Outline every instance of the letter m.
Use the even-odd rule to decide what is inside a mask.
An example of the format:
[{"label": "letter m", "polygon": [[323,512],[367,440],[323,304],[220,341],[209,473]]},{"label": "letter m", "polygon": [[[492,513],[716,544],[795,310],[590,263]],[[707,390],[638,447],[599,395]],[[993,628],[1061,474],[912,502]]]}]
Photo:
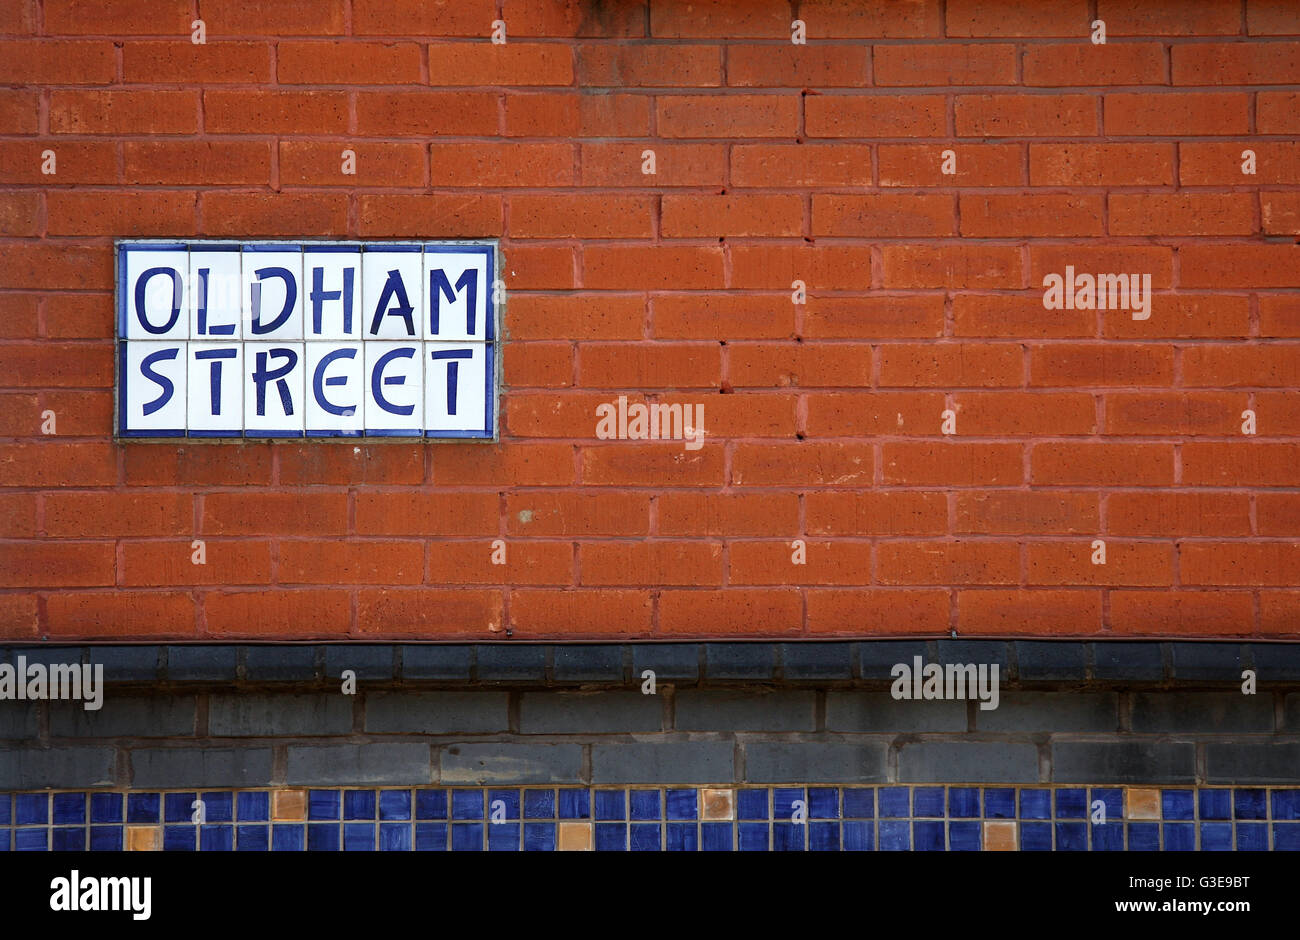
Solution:
[{"label": "letter m", "polygon": [[1098,278],[1097,300],[1099,309],[1127,310],[1130,305],[1129,278],[1127,274],[1101,274]]},{"label": "letter m", "polygon": [[134,894],[131,879],[124,877],[101,877],[102,909],[117,911],[126,910]]},{"label": "letter m", "polygon": [[466,300],[467,334],[472,337],[475,333],[475,319],[479,271],[474,268],[467,269],[456,282],[454,288],[442,269],[435,268],[430,270],[430,335],[434,336],[440,333],[440,308],[444,295],[449,303],[456,302],[458,293],[462,290],[466,292]]},{"label": "letter m", "polygon": [[976,690],[977,668],[975,664],[950,664],[946,665],[947,675],[947,683],[954,699],[967,699],[967,689]]},{"label": "letter m", "polygon": [[665,405],[654,403],[650,405],[650,437],[665,440],[685,437],[682,404]]},{"label": "letter m", "polygon": [[50,664],[50,689],[52,696],[64,699],[78,699],[82,698],[81,689],[81,681],[82,667],[78,664]]}]

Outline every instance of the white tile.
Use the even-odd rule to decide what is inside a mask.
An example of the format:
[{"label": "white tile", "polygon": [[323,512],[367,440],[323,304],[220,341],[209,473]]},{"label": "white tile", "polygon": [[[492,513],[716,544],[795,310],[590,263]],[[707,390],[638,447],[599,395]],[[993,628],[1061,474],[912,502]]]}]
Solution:
[{"label": "white tile", "polygon": [[456,251],[430,247],[425,250],[423,284],[427,294],[425,333],[426,339],[444,341],[487,340],[488,303],[491,286],[488,279],[488,256],[484,250],[477,248]]},{"label": "white tile", "polygon": [[306,391],[305,428],[310,436],[358,436],[364,427],[365,403],[365,368],[363,343],[308,341],[306,345]]},{"label": "white tile", "polygon": [[302,252],[294,246],[289,250],[256,250],[251,246],[245,246],[242,256],[243,275],[243,337],[248,340],[267,341],[301,340],[303,336],[303,301]]},{"label": "white tile", "polygon": [[246,436],[300,436],[304,426],[304,378],[305,372],[303,343],[277,343],[245,342],[244,421]]},{"label": "white tile", "polygon": [[320,247],[306,246],[303,253],[304,335],[306,339],[356,340],[360,338],[363,313],[361,304],[362,258],[359,250],[337,250],[337,245],[328,250]]},{"label": "white tile", "polygon": [[184,432],[186,427],[187,342],[126,342],[120,392],[121,432]]},{"label": "white tile", "polygon": [[218,341],[242,338],[241,319],[242,264],[238,244],[226,250],[211,250],[197,246],[190,247],[188,270],[188,289],[191,338]]},{"label": "white tile", "polygon": [[367,251],[363,253],[363,339],[423,339],[423,279],[422,256],[418,248],[414,251]]},{"label": "white tile", "polygon": [[440,343],[430,342],[425,344],[425,429],[432,432],[453,430],[485,432],[491,426],[486,405],[496,398],[491,383],[493,375],[493,345],[481,343]]},{"label": "white tile", "polygon": [[190,342],[188,354],[188,428],[192,436],[241,436],[244,420],[243,403],[244,374],[243,363],[243,344],[239,342]]},{"label": "white tile", "polygon": [[146,248],[131,248],[125,251],[126,284],[119,285],[120,297],[125,309],[125,338],[132,339],[182,341],[188,339],[189,329],[185,284],[188,274],[188,253],[184,250],[157,250]]},{"label": "white tile", "polygon": [[422,357],[422,344],[418,342],[388,342],[372,340],[365,344],[365,388],[366,400],[365,423],[367,433],[398,432],[417,435],[423,432],[424,386],[424,371]]}]

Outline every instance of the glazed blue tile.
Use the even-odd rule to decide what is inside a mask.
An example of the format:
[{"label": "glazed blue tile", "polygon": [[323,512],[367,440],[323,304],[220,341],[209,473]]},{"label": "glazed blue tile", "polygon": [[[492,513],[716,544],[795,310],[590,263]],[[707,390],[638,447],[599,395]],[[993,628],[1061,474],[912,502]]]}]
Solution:
[{"label": "glazed blue tile", "polygon": [[482,791],[465,789],[456,789],[452,791],[451,802],[452,820],[482,820],[484,816],[484,795]]},{"label": "glazed blue tile", "polygon": [[839,791],[835,788],[808,788],[808,819],[840,819],[839,800]]},{"label": "glazed blue tile", "polygon": [[1079,819],[1087,817],[1088,802],[1085,789],[1079,788],[1063,788],[1056,790],[1056,797],[1055,816],[1059,819]]},{"label": "glazed blue tile", "polygon": [[661,792],[657,790],[630,790],[629,795],[630,815],[632,820],[658,820],[663,818],[663,809]]},{"label": "glazed blue tile", "polygon": [[419,820],[443,820],[447,819],[448,804],[446,791],[440,789],[432,790],[422,789],[415,792],[415,817]]},{"label": "glazed blue tile", "polygon": [[913,823],[913,831],[914,851],[945,851],[945,843],[944,823],[939,821],[918,821]]},{"label": "glazed blue tile", "polygon": [[343,851],[375,851],[376,829],[374,822],[354,822],[343,824]]},{"label": "glazed blue tile", "polygon": [[1051,791],[1042,789],[1021,789],[1020,794],[1020,818],[1038,820],[1051,818]]},{"label": "glazed blue tile", "polygon": [[811,822],[808,829],[809,851],[840,851],[840,822],[835,822]]},{"label": "glazed blue tile", "polygon": [[1232,791],[1227,789],[1201,789],[1199,793],[1199,812],[1201,820],[1227,820],[1232,818]]},{"label": "glazed blue tile", "polygon": [[196,851],[197,833],[197,827],[190,825],[168,825],[163,827],[163,851]]},{"label": "glazed blue tile", "polygon": [[769,799],[769,791],[765,789],[741,789],[737,796],[737,820],[770,820]]},{"label": "glazed blue tile", "polygon": [[773,851],[804,851],[805,845],[806,825],[786,822],[777,822],[772,825]]},{"label": "glazed blue tile", "polygon": [[338,790],[310,790],[308,796],[308,820],[340,820],[341,794]]},{"label": "glazed blue tile", "polygon": [[274,824],[272,828],[272,851],[305,851],[306,827],[301,824]]},{"label": "glazed blue tile", "polygon": [[488,846],[488,851],[520,851],[520,825],[517,821],[510,823],[491,823],[487,826]]},{"label": "glazed blue tile", "polygon": [[53,793],[52,820],[55,825],[84,825],[86,821],[86,794],[82,793]]},{"label": "glazed blue tile", "polygon": [[156,793],[128,793],[127,798],[127,823],[155,823],[160,821],[160,795]]},{"label": "glazed blue tile", "polygon": [[1163,827],[1164,851],[1195,851],[1195,825],[1191,823],[1165,823]]},{"label": "glazed blue tile", "polygon": [[203,792],[200,798],[204,804],[204,820],[209,823],[233,821],[234,797],[232,792],[228,791]]},{"label": "glazed blue tile", "polygon": [[49,795],[45,793],[39,794],[18,794],[16,798],[15,821],[16,825],[44,825],[49,823]]},{"label": "glazed blue tile", "polygon": [[525,823],[523,829],[524,851],[554,851],[556,844],[556,823]]},{"label": "glazed blue tile", "polygon": [[981,824],[977,822],[949,822],[948,827],[948,843],[951,851],[979,851],[981,847]]},{"label": "glazed blue tile", "polygon": [[590,794],[588,790],[567,788],[559,790],[558,797],[558,818],[563,819],[589,819],[591,815],[590,810]]},{"label": "glazed blue tile", "polygon": [[1260,823],[1237,823],[1236,828],[1237,851],[1267,851],[1269,846],[1267,825]]},{"label": "glazed blue tile", "polygon": [[[596,823],[595,828],[595,839],[594,843],[596,851],[627,851],[627,823],[619,823]],[[599,812],[600,797],[597,793],[597,807]]]},{"label": "glazed blue tile", "polygon": [[594,796],[595,818],[599,820],[627,820],[627,796],[625,790],[596,790]]},{"label": "glazed blue tile", "polygon": [[1020,846],[1022,851],[1051,851],[1053,846],[1052,841],[1052,824],[1044,822],[1028,822],[1020,824]]},{"label": "glazed blue tile", "polygon": [[1195,793],[1190,790],[1162,790],[1162,819],[1167,820],[1190,820],[1194,818],[1195,804]]},{"label": "glazed blue tile", "polygon": [[1266,818],[1266,806],[1265,791],[1261,789],[1235,789],[1234,794],[1234,804],[1235,818],[1257,820]]},{"label": "glazed blue tile", "polygon": [[524,819],[555,819],[555,791],[551,789],[526,789],[524,793],[523,805],[524,809]]},{"label": "glazed blue tile", "polygon": [[905,821],[888,821],[882,820],[879,824],[879,846],[881,851],[908,851],[910,847],[910,824]]},{"label": "glazed blue tile", "polygon": [[119,793],[91,793],[90,798],[90,823],[120,823],[124,821],[124,795]]},{"label": "glazed blue tile", "polygon": [[1233,840],[1233,828],[1230,822],[1211,822],[1200,824],[1200,835],[1201,847],[1203,851],[1231,851]]},{"label": "glazed blue tile", "polygon": [[48,828],[32,828],[30,829],[19,829],[14,831],[14,851],[48,851]]},{"label": "glazed blue tile", "polygon": [[977,788],[949,788],[948,793],[948,815],[953,818],[977,818],[980,814],[980,794]]},{"label": "glazed blue tile", "polygon": [[799,808],[798,804],[803,804],[806,819],[806,796],[803,788],[775,788],[773,792],[773,818],[777,820],[793,820]]},{"label": "glazed blue tile", "polygon": [[502,818],[512,820],[520,820],[520,794],[518,790],[498,790],[488,791],[488,804],[489,822],[496,818]]},{"label": "glazed blue tile", "polygon": [[661,851],[661,835],[659,825],[646,823],[638,824],[634,823],[629,826],[629,846],[631,851]]},{"label": "glazed blue tile", "polygon": [[340,826],[336,824],[324,823],[308,824],[307,831],[307,847],[309,851],[340,851]]},{"label": "glazed blue tile", "polygon": [[742,822],[737,824],[738,834],[738,846],[740,851],[750,851],[767,852],[769,848],[769,827],[767,823],[746,823]]},{"label": "glazed blue tile", "polygon": [[1065,822],[1056,822],[1055,827],[1056,851],[1086,851],[1088,847],[1087,828],[1085,823]]},{"label": "glazed blue tile", "polygon": [[379,845],[380,851],[410,851],[412,846],[412,838],[411,825],[404,823],[381,823],[379,827]]},{"label": "glazed blue tile", "polygon": [[195,811],[191,806],[198,798],[196,793],[169,793],[164,795],[163,805],[164,813],[163,818],[165,822],[190,822]]},{"label": "glazed blue tile", "polygon": [[[905,818],[910,815],[910,790],[905,787],[884,787],[879,789],[879,814],[881,818]],[[881,842],[883,849],[884,843],[883,836]]]},{"label": "glazed blue tile", "polygon": [[847,821],[842,824],[842,842],[844,851],[874,851],[874,823],[863,821]]},{"label": "glazed blue tile", "polygon": [[1159,824],[1151,822],[1143,823],[1129,823],[1127,827],[1129,851],[1159,851],[1160,845]]},{"label": "glazed blue tile", "polygon": [[666,820],[694,820],[698,818],[698,795],[696,789],[670,789],[665,792],[666,813]]},{"label": "glazed blue tile", "polygon": [[343,820],[374,820],[376,816],[376,809],[377,803],[375,791],[371,790],[344,790],[343,795]]},{"label": "glazed blue tile", "polygon": [[269,851],[269,826],[263,825],[238,825],[236,829],[236,851]]},{"label": "glazed blue tile", "polygon": [[451,843],[453,851],[482,851],[483,835],[483,823],[461,823],[451,825]]},{"label": "glazed blue tile", "polygon": [[415,851],[448,851],[448,825],[444,823],[415,823]]},{"label": "glazed blue tile", "polygon": [[[108,851],[117,852],[123,850],[123,826],[91,826],[89,832],[89,851]],[[221,850],[204,845],[203,850]]]},{"label": "glazed blue tile", "polygon": [[243,822],[254,821],[269,821],[269,793],[262,791],[258,792],[240,792],[237,796],[236,807],[239,821]]},{"label": "glazed blue tile", "polygon": [[987,788],[983,790],[984,806],[984,817],[992,819],[1012,819],[1016,818],[1015,797],[1015,790],[1010,788]]},{"label": "glazed blue tile", "polygon": [[[379,820],[408,820],[412,819],[411,793],[407,790],[381,790],[379,794]],[[516,794],[516,811],[517,809],[517,792]]]},{"label": "glazed blue tile", "polygon": [[1300,823],[1275,823],[1273,825],[1273,851],[1300,851]]},{"label": "glazed blue tile", "polygon": [[1300,820],[1300,790],[1273,790],[1271,794],[1272,808],[1272,817],[1273,821],[1286,820]]},{"label": "glazed blue tile", "polygon": [[698,851],[698,833],[696,824],[678,822],[666,824],[665,849],[669,851]]},{"label": "glazed blue tile", "polygon": [[52,851],[85,851],[87,834],[85,827],[62,827],[52,829]]},{"label": "glazed blue tile", "polygon": [[[1124,830],[1122,822],[1118,821],[1119,817],[1115,817],[1115,821],[1102,825],[1090,825],[1091,847],[1092,851],[1124,851]],[[1108,809],[1108,819],[1111,818]]]},{"label": "glazed blue tile", "polygon": [[1123,819],[1123,790],[1118,788],[1107,788],[1103,789],[1091,789],[1089,797],[1089,815],[1091,819],[1094,804],[1099,800],[1103,803],[1105,810],[1105,818],[1107,822]]},{"label": "glazed blue tile", "polygon": [[0,826],[6,826],[11,824],[12,814],[11,810],[12,802],[10,793],[0,793]]},{"label": "glazed blue tile", "polygon": [[940,787],[916,787],[913,793],[913,810],[912,815],[916,817],[944,817],[944,790]]},{"label": "glazed blue tile", "polygon": [[843,816],[847,819],[871,819],[875,817],[875,788],[863,788],[853,787],[842,790],[843,800]]},{"label": "glazed blue tile", "polygon": [[734,851],[733,825],[729,822],[702,822],[700,829],[700,842],[702,851]]}]

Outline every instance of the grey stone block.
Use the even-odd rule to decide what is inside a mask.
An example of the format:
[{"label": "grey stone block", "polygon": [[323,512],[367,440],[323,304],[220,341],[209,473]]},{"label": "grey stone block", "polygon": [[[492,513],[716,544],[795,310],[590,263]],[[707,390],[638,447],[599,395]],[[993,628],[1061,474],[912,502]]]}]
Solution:
[{"label": "grey stone block", "polygon": [[402,647],[402,673],[404,679],[414,679],[456,681],[467,681],[470,677],[470,672],[473,659],[473,647],[468,645],[407,645]]},{"label": "grey stone block", "polygon": [[922,732],[959,732],[967,729],[967,709],[965,701],[928,700],[895,700],[887,690],[872,691],[829,691],[826,700],[826,729],[833,732],[863,732],[892,734]]},{"label": "grey stone block", "polygon": [[1004,692],[1001,697],[998,708],[990,710],[976,710],[976,727],[978,731],[1035,733],[1046,732],[1114,732],[1118,730],[1118,694],[1110,692],[1095,693],[1073,692]]},{"label": "grey stone block", "polygon": [[735,780],[734,745],[726,741],[641,741],[627,743],[592,744],[591,749],[591,777],[594,784],[635,783],[652,784],[727,783]]},{"label": "grey stone block", "polygon": [[1165,732],[1219,734],[1244,733],[1265,733],[1274,731],[1273,697],[1267,694],[1245,695],[1238,692],[1192,691],[1186,692],[1159,691],[1134,694],[1132,706],[1132,731],[1140,733],[1160,733]]},{"label": "grey stone block", "polygon": [[167,648],[167,658],[166,677],[171,680],[181,681],[190,680],[234,680],[236,676],[237,660],[239,648],[233,645],[216,646],[171,646]]},{"label": "grey stone block", "polygon": [[675,696],[675,729],[687,731],[768,731],[773,732],[812,731],[815,727],[816,694],[811,691],[738,692],[709,690],[683,690]]},{"label": "grey stone block", "polygon": [[864,679],[891,679],[891,670],[896,664],[905,663],[910,669],[916,655],[928,661],[927,644],[923,641],[873,641],[856,643],[860,676]]},{"label": "grey stone block", "polygon": [[413,733],[417,734],[490,733],[507,731],[509,724],[508,693],[493,691],[448,691],[416,692],[400,691],[368,693],[365,702],[365,730],[369,733]]},{"label": "grey stone block", "polygon": [[1273,783],[1293,786],[1300,782],[1300,742],[1292,741],[1285,742],[1251,741],[1249,742],[1213,743],[1206,744],[1206,776],[1209,783]]},{"label": "grey stone block", "polygon": [[309,681],[316,678],[316,660],[319,647],[307,645],[253,645],[244,648],[246,678],[255,681]]},{"label": "grey stone block", "polygon": [[1276,643],[1253,643],[1250,648],[1251,660],[1260,681],[1293,681],[1300,680],[1300,644]]},{"label": "grey stone block", "polygon": [[745,744],[745,782],[769,784],[776,783],[805,784],[811,782],[840,783],[870,783],[885,782],[887,745],[882,741],[857,743],[823,742],[752,742]]},{"label": "grey stone block", "polygon": [[331,645],[326,648],[325,675],[329,678],[340,678],[344,670],[353,670],[358,680],[372,679],[385,680],[394,678],[394,648],[390,645],[348,645]]},{"label": "grey stone block", "polygon": [[87,649],[87,662],[94,664],[103,664],[105,681],[109,682],[154,680],[158,678],[160,648],[156,646],[124,646],[94,646]]},{"label": "grey stone block", "polygon": [[1182,680],[1241,681],[1241,673],[1245,666],[1242,655],[1244,647],[1239,643],[1202,643],[1176,642],[1171,644],[1173,657],[1173,674],[1175,679]]},{"label": "grey stone block", "polygon": [[698,681],[700,672],[699,667],[700,648],[698,644],[662,643],[658,644],[639,644],[633,646],[633,681],[642,682],[642,674],[647,670],[654,671],[657,682],[670,680],[685,681]]},{"label": "grey stone block", "polygon": [[566,743],[530,743],[500,742],[494,743],[447,745],[440,749],[441,782],[446,785],[526,784],[549,783],[582,783],[582,745]]},{"label": "grey stone block", "polygon": [[152,737],[191,736],[195,735],[196,699],[193,695],[156,694],[123,696],[110,693],[105,695],[102,707],[95,711],[84,710],[82,702],[50,702],[50,732],[53,737]]},{"label": "grey stone block", "polygon": [[658,695],[646,695],[638,691],[606,691],[591,693],[546,691],[521,694],[520,702],[519,725],[521,733],[558,734],[584,733],[588,734],[658,732],[663,730],[663,699]]},{"label": "grey stone block", "polygon": [[286,782],[291,785],[338,785],[373,784],[418,785],[436,782],[431,748],[427,743],[389,742],[370,742],[359,744],[292,745],[288,746]]},{"label": "grey stone block", "polygon": [[38,731],[38,704],[29,700],[22,701],[7,701],[0,703],[0,740],[19,741],[35,738]]},{"label": "grey stone block", "polygon": [[1155,643],[1114,641],[1093,643],[1094,675],[1099,680],[1140,680],[1159,681],[1164,678],[1165,671],[1161,644]]},{"label": "grey stone block", "polygon": [[732,642],[728,643],[705,643],[706,659],[706,676],[711,679],[748,679],[766,681],[774,677],[776,662],[775,644],[764,643]]},{"label": "grey stone block", "polygon": [[852,644],[847,642],[802,642],[781,644],[783,674],[787,680],[796,681],[852,679]]},{"label": "grey stone block", "polygon": [[476,646],[477,662],[477,676],[480,681],[542,682],[546,680],[547,646],[539,645],[484,644]]},{"label": "grey stone block", "polygon": [[[40,664],[47,667],[53,664],[82,664],[84,649],[79,646],[49,646],[12,648],[11,653],[11,661],[16,667],[20,656],[27,665]],[[108,669],[105,668],[106,680],[108,679]]]},{"label": "grey stone block", "polygon": [[1039,780],[1037,747],[1029,742],[922,741],[903,745],[898,755],[898,778],[900,783],[946,782],[951,783],[1035,783]]},{"label": "grey stone block", "polygon": [[228,693],[214,694],[209,697],[208,732],[213,737],[273,736],[306,736],[346,734],[351,732],[354,697],[335,692],[297,694],[277,693]]},{"label": "grey stone block", "polygon": [[967,663],[980,664],[998,664],[1000,677],[1005,680],[1009,673],[1009,651],[1007,642],[992,640],[967,640],[939,639],[937,643],[937,662],[963,664]]},{"label": "grey stone block", "polygon": [[1052,778],[1055,783],[1131,784],[1178,784],[1195,782],[1195,745],[1187,742],[1137,742],[1113,741],[1059,741],[1052,744]]},{"label": "grey stone block", "polygon": [[91,746],[60,746],[51,748],[22,748],[0,749],[0,789],[13,790],[42,789],[69,789],[115,785],[116,752],[113,747]]},{"label": "grey stone block", "polygon": [[565,645],[553,646],[554,678],[558,681],[594,681],[621,683],[624,677],[623,662],[623,647],[619,645]]},{"label": "grey stone block", "polygon": [[238,747],[226,748],[203,746],[200,747],[138,748],[129,752],[132,769],[131,786],[142,789],[149,788],[264,786],[271,782],[272,764],[272,751],[270,747]]},{"label": "grey stone block", "polygon": [[1285,715],[1284,719],[1286,730],[1293,732],[1300,732],[1300,693],[1290,693],[1285,698]]},{"label": "grey stone block", "polygon": [[1084,679],[1086,670],[1085,645],[1076,641],[1017,641],[1015,645],[1017,654],[1018,677],[1022,680]]}]

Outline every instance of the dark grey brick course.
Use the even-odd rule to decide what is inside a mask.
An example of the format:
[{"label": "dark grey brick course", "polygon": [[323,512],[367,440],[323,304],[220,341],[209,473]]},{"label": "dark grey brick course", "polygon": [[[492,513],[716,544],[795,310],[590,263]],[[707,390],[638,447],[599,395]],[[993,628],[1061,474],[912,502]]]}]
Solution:
[{"label": "dark grey brick course", "polygon": [[1170,784],[1193,783],[1195,779],[1195,746],[1188,742],[1111,741],[1057,742],[1052,744],[1053,783],[1091,783],[1100,784],[1133,783]]},{"label": "dark grey brick course", "polygon": [[701,783],[728,782],[734,780],[734,745],[730,742],[696,741],[640,741],[591,745],[591,775],[593,783]]},{"label": "dark grey brick course", "polygon": [[997,709],[987,710],[976,709],[976,727],[977,731],[1038,733],[1043,732],[1115,732],[1119,726],[1117,693],[1045,692],[1003,692]]},{"label": "dark grey brick course", "polygon": [[681,690],[675,697],[675,729],[683,731],[758,731],[781,732],[814,730],[816,695],[811,691],[780,691],[766,692],[707,690]]},{"label": "dark grey brick course", "polygon": [[1300,776],[1300,741],[1276,742],[1278,741],[1250,741],[1206,744],[1206,774],[1208,783],[1260,783],[1295,784]]},{"label": "dark grey brick course", "polygon": [[87,712],[80,701],[50,702],[50,734],[55,737],[146,737],[193,736],[195,732],[196,697],[192,695],[157,694],[153,695],[116,695],[110,690],[105,694],[103,706],[98,710]]},{"label": "dark grey brick course", "polygon": [[541,691],[534,693],[524,693],[520,696],[519,729],[522,733],[561,734],[584,734],[655,732],[663,731],[663,698],[658,695],[646,695],[638,691],[621,691],[579,692]]},{"label": "dark grey brick course", "polygon": [[508,693],[484,690],[479,691],[389,692],[368,693],[365,700],[365,730],[370,733],[446,734],[451,733],[493,733],[508,730]]},{"label": "dark grey brick course", "polygon": [[38,704],[31,701],[0,701],[0,740],[22,740],[35,738],[38,728]]},{"label": "dark grey brick course", "polygon": [[883,783],[886,778],[887,745],[883,742],[845,743],[833,742],[752,742],[745,745],[745,781],[755,783],[794,783],[813,780],[830,783]]},{"label": "dark grey brick course", "polygon": [[1172,732],[1210,734],[1264,733],[1274,731],[1274,711],[1273,696],[1266,694],[1245,695],[1239,692],[1188,691],[1184,692],[1142,692],[1133,694],[1132,715],[1132,731],[1153,733]]},{"label": "dark grey brick course", "polygon": [[132,786],[139,789],[153,788],[250,786],[265,786],[271,782],[272,752],[271,747],[197,747],[137,748],[131,751]]},{"label": "dark grey brick course", "polygon": [[1018,677],[1022,680],[1058,680],[1069,679],[1080,680],[1085,677],[1085,649],[1083,644],[1075,641],[1017,641],[1015,645],[1018,665]]},{"label": "dark grey brick course", "polygon": [[832,732],[871,732],[891,734],[913,732],[959,732],[967,729],[967,709],[965,701],[925,700],[921,701],[895,700],[887,690],[869,691],[829,691],[826,697],[826,729]]},{"label": "dark grey brick course", "polygon": [[1004,682],[1008,676],[1009,664],[1009,651],[1007,643],[1000,641],[981,640],[941,639],[937,641],[937,656],[934,660],[945,664],[950,663],[998,664],[1000,677]]},{"label": "dark grey brick course", "polygon": [[495,783],[580,783],[582,770],[582,745],[566,743],[519,743],[508,741],[496,743],[452,745],[442,746],[440,756],[441,780],[442,784],[479,785]]},{"label": "dark grey brick course", "polygon": [[437,781],[430,744],[421,742],[370,742],[358,744],[288,746],[286,782],[291,785],[375,784],[419,785]]},{"label": "dark grey brick course", "polygon": [[330,678],[339,678],[344,670],[353,670],[358,680],[385,680],[394,678],[393,647],[388,645],[333,645],[326,648],[325,675]]},{"label": "dark grey brick course", "polygon": [[22,748],[0,749],[0,789],[25,789],[99,787],[115,785],[116,752],[114,748],[98,746],[62,746],[50,748]]},{"label": "dark grey brick course", "polygon": [[402,647],[403,678],[454,681],[467,681],[470,677],[473,647],[461,645],[408,645]]},{"label": "dark grey brick course", "polygon": [[804,642],[781,644],[781,651],[784,677],[790,681],[852,679],[852,645],[844,642]]},{"label": "dark grey brick course", "polygon": [[310,680],[316,677],[316,662],[318,647],[297,645],[272,645],[268,646],[250,646],[245,649],[245,674],[248,679],[258,681]]},{"label": "dark grey brick course", "polygon": [[923,660],[929,661],[926,642],[921,641],[875,641],[856,643],[860,676],[864,679],[891,679],[891,669],[895,664],[906,663],[910,669],[915,656],[921,656]]},{"label": "dark grey brick course", "polygon": [[623,648],[618,645],[556,645],[553,650],[554,678],[558,681],[586,681],[621,682],[623,678]]},{"label": "dark grey brick course", "polygon": [[706,676],[711,679],[747,679],[769,681],[773,678],[776,664],[776,647],[770,643],[709,643],[704,645],[706,650]]},{"label": "dark grey brick course", "polygon": [[1290,644],[1274,643],[1268,644],[1258,643],[1251,646],[1252,661],[1259,681],[1300,681],[1300,644]]},{"label": "dark grey brick course", "polygon": [[485,681],[545,681],[547,647],[540,645],[499,645],[480,645],[476,647],[478,679]]},{"label": "dark grey brick course", "polygon": [[1137,680],[1160,681],[1164,676],[1165,669],[1161,643],[1116,642],[1099,642],[1092,644],[1094,661],[1094,674],[1097,679],[1112,680]]},{"label": "dark grey brick course", "polygon": [[212,736],[313,736],[346,734],[351,732],[354,696],[336,692],[289,694],[223,693],[209,696],[208,733]]},{"label": "dark grey brick course", "polygon": [[698,680],[700,648],[698,644],[661,643],[633,645],[633,680],[639,684],[643,681],[642,674],[647,670],[654,671],[657,682],[668,681]]},{"label": "dark grey brick course", "polygon": [[1172,645],[1173,655],[1173,674],[1176,679],[1193,679],[1217,681],[1241,681],[1241,673],[1245,666],[1242,656],[1243,646],[1239,643],[1176,643]]},{"label": "dark grey brick course", "polygon": [[92,646],[87,649],[87,663],[104,665],[104,677],[106,682],[153,680],[158,678],[160,648],[156,646]]},{"label": "dark grey brick course", "polygon": [[1033,744],[1022,742],[923,741],[904,744],[898,755],[898,778],[901,783],[945,782],[1036,783],[1039,779],[1037,748]]},{"label": "dark grey brick course", "polygon": [[171,680],[233,680],[236,676],[238,647],[231,645],[221,646],[171,646],[167,648],[166,677]]}]

